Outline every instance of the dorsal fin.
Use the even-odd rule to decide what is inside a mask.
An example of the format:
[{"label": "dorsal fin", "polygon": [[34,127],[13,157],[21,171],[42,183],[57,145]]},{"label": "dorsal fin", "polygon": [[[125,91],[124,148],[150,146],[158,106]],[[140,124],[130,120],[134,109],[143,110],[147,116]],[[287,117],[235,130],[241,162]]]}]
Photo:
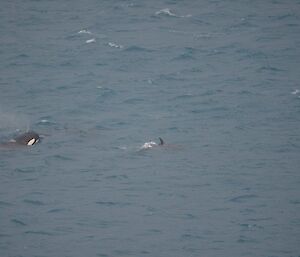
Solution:
[{"label": "dorsal fin", "polygon": [[160,137],[159,138],[160,142],[159,145],[163,145],[164,143],[163,139]]}]

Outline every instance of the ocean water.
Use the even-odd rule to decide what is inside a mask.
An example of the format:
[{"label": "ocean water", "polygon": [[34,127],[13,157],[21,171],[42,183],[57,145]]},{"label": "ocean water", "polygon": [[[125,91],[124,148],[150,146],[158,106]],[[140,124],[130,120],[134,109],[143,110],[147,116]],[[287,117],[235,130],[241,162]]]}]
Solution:
[{"label": "ocean water", "polygon": [[[162,1],[128,0],[15,0],[1,2],[0,19],[0,135],[2,143],[30,128],[43,136],[42,142],[34,146],[0,150],[0,257],[79,257],[83,256],[116,257],[214,257],[218,256],[299,257],[300,253],[300,58],[300,0],[294,0],[204,0],[192,1],[166,0]],[[140,150],[143,144],[152,140],[158,142],[158,137],[164,138],[166,145]]]}]

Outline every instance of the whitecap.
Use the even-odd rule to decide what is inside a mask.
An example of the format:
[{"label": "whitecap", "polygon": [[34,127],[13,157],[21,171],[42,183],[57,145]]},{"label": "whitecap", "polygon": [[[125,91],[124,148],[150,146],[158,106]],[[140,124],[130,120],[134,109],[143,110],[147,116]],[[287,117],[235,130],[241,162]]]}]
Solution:
[{"label": "whitecap", "polygon": [[149,85],[150,83],[152,85],[154,83],[152,79],[148,79],[147,81]]},{"label": "whitecap", "polygon": [[122,49],[124,47],[121,45],[119,45],[112,42],[110,42],[107,44],[111,47]]},{"label": "whitecap", "polygon": [[172,11],[168,8],[163,8],[165,9],[162,9],[156,12],[155,14],[158,15],[162,15],[160,14],[167,15],[177,17],[177,15],[171,12]]},{"label": "whitecap", "polygon": [[95,40],[97,39],[93,38],[85,41],[87,42],[85,43],[93,43],[97,41]]},{"label": "whitecap", "polygon": [[300,93],[300,90],[299,89],[295,89],[292,93],[291,91],[291,94],[296,95],[299,93]]}]

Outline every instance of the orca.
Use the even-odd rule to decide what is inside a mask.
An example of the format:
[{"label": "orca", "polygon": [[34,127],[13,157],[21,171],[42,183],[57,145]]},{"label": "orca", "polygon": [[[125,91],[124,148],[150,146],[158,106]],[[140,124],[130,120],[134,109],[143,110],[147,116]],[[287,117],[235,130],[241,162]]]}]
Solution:
[{"label": "orca", "polygon": [[23,145],[31,146],[39,142],[40,141],[40,137],[39,134],[33,131],[28,131],[14,138],[11,142],[15,142],[16,144]]}]

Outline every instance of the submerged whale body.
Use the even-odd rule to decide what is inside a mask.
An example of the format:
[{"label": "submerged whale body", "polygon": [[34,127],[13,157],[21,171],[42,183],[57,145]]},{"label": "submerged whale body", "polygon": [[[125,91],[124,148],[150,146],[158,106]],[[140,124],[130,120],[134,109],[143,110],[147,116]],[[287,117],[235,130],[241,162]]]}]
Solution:
[{"label": "submerged whale body", "polygon": [[39,134],[33,131],[30,131],[23,133],[10,140],[7,142],[0,143],[0,149],[7,149],[14,148],[20,146],[31,146],[39,142],[41,138]]},{"label": "submerged whale body", "polygon": [[16,142],[14,143],[21,145],[26,145],[30,146],[35,144],[39,142],[40,141],[40,137],[39,134],[33,131],[29,131],[29,132],[24,133],[16,137],[12,142]]}]

